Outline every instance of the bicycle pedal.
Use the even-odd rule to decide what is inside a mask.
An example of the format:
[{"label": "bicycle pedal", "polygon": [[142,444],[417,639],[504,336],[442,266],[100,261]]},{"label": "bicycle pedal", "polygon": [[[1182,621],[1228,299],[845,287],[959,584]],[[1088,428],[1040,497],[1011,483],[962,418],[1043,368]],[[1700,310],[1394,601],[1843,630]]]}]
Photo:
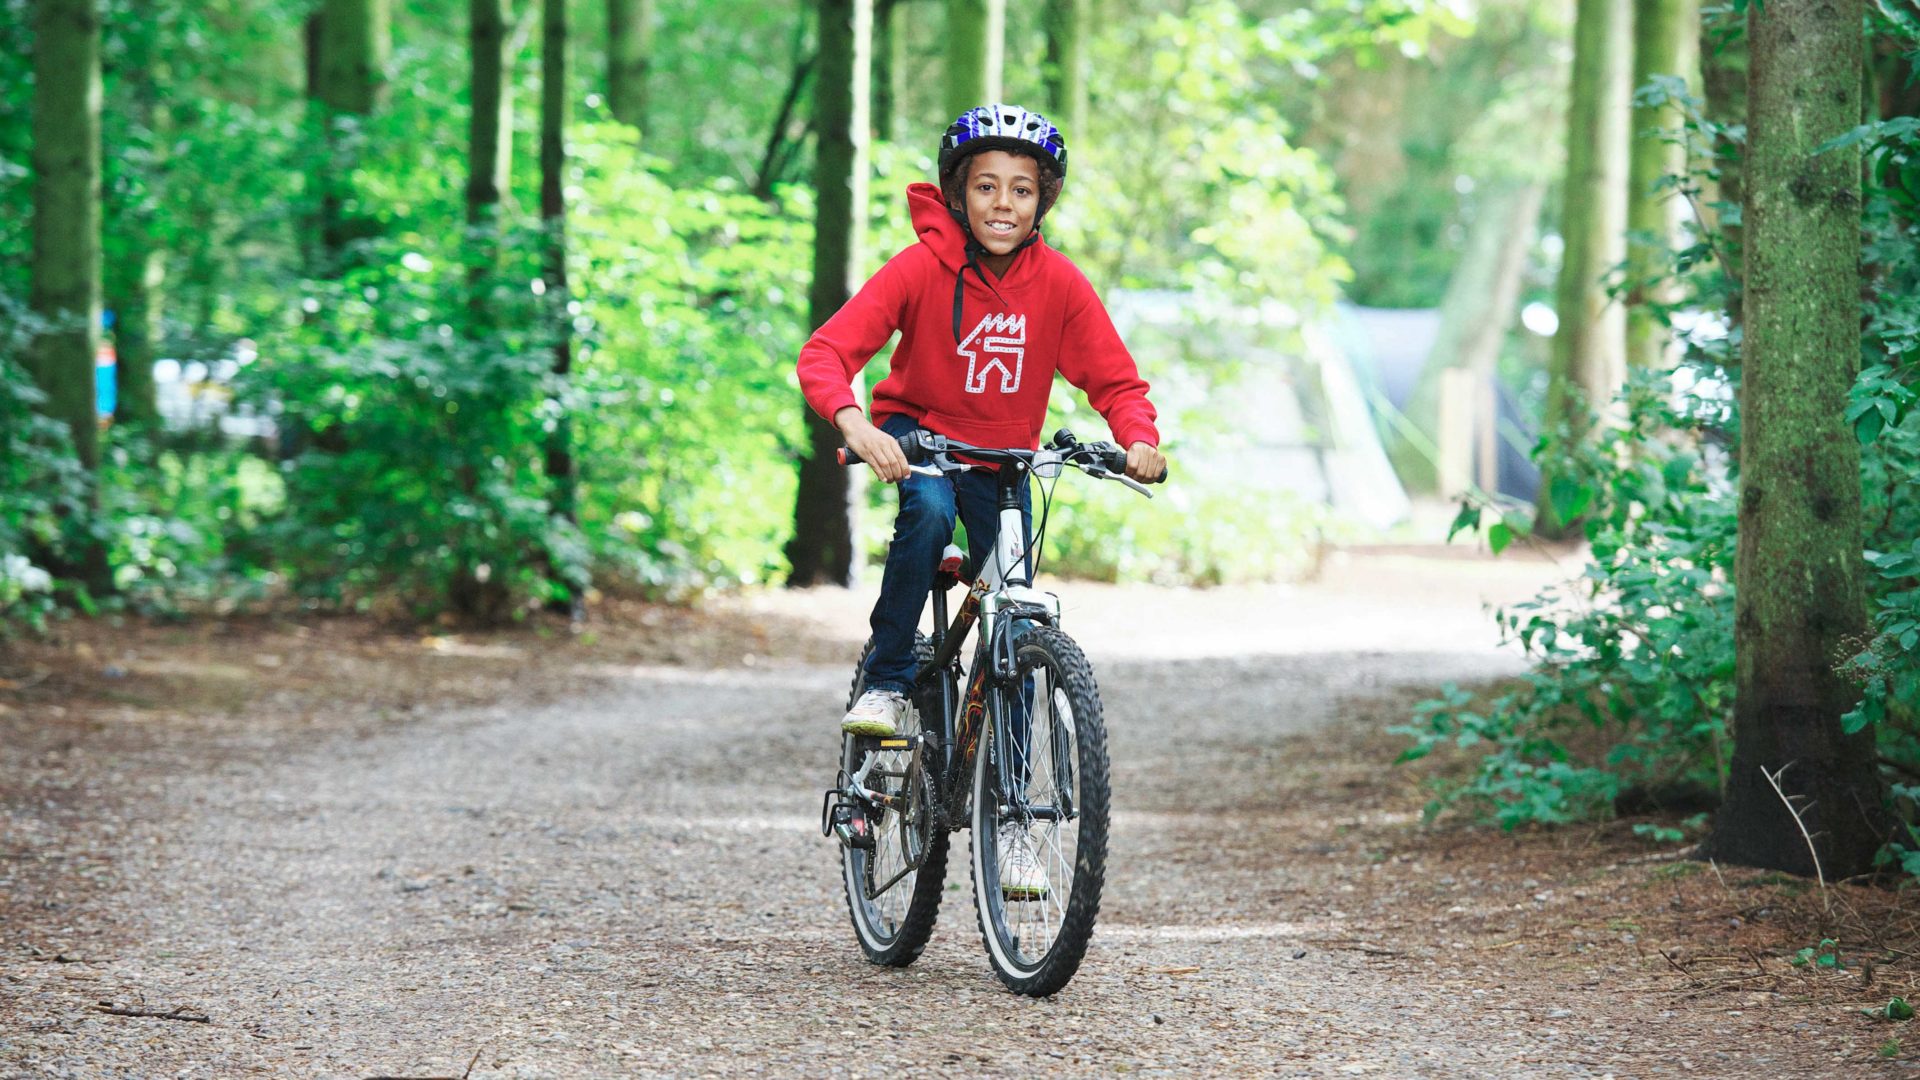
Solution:
[{"label": "bicycle pedal", "polygon": [[894,735],[892,736],[856,736],[855,750],[862,753],[913,751],[921,740],[921,735]]}]

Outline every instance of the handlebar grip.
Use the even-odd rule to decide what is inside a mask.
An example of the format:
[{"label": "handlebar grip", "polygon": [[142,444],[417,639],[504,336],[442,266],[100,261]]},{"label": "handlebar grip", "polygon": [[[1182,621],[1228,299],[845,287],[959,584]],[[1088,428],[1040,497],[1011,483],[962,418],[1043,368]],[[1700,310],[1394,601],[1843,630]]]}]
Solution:
[{"label": "handlebar grip", "polygon": [[[1127,457],[1126,451],[1117,448],[1103,455],[1102,465],[1110,472],[1124,475],[1126,471]],[[1168,468],[1163,466],[1163,470],[1157,478],[1147,482],[1155,484],[1165,483],[1169,474]]]},{"label": "handlebar grip", "polygon": [[862,463],[862,459],[852,448],[843,446],[836,450],[836,460],[839,465],[846,466]]}]

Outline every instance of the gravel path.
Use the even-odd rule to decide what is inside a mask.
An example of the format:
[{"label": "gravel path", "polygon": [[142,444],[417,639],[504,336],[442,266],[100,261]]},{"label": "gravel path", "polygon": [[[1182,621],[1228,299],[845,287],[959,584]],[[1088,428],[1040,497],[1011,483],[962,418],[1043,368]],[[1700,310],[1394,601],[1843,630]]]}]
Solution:
[{"label": "gravel path", "polygon": [[[850,937],[833,848],[816,830],[847,669],[767,660],[736,669],[580,668],[578,694],[539,708],[508,705],[425,716],[366,737],[332,736],[214,765],[184,759],[152,788],[119,793],[129,812],[108,843],[118,888],[42,938],[83,963],[0,963],[19,1028],[0,1031],[0,1075],[226,1077],[240,1075],[548,1077],[683,1074],[1226,1074],[1432,1076],[1772,1075],[1777,1067],[1745,1045],[1737,1019],[1704,1041],[1696,1024],[1614,994],[1607,981],[1569,976],[1549,993],[1513,988],[1481,959],[1469,971],[1427,927],[1400,927],[1390,901],[1353,899],[1352,876],[1381,868],[1339,859],[1295,823],[1314,814],[1313,733],[1340,722],[1384,723],[1419,689],[1516,670],[1517,660],[1443,622],[1375,649],[1342,647],[1364,607],[1288,652],[1166,660],[1129,655],[1116,615],[1138,598],[1125,590],[1088,590],[1086,637],[1109,710],[1116,808],[1106,900],[1092,949],[1076,980],[1057,998],[1036,1002],[1005,994],[986,965],[958,857],[933,945],[904,972],[865,965]],[[98,1015],[94,1001],[204,1011],[209,1024]]]}]

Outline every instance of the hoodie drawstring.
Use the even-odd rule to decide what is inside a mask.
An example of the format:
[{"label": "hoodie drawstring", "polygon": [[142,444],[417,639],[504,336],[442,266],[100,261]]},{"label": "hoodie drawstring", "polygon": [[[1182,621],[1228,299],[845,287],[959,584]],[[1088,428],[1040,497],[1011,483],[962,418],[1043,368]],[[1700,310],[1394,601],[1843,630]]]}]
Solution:
[{"label": "hoodie drawstring", "polygon": [[[965,248],[967,260],[957,273],[954,293],[952,315],[952,331],[956,346],[962,342],[964,279],[967,269],[971,268],[983,283],[1004,306],[1006,302],[987,275],[978,258],[986,253],[986,249],[969,233]],[[1037,241],[1039,234],[1037,228],[1010,254],[1016,255]]]}]

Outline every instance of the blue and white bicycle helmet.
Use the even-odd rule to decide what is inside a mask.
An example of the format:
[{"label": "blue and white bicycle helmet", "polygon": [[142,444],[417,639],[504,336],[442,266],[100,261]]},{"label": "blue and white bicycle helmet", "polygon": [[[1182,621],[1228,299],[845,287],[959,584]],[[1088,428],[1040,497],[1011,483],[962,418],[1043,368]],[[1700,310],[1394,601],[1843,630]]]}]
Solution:
[{"label": "blue and white bicycle helmet", "polygon": [[[1002,150],[1034,156],[1050,171],[1056,181],[1063,180],[1066,172],[1067,154],[1064,137],[1057,127],[1040,114],[1010,104],[991,104],[974,108],[960,115],[947,129],[942,138],[938,158],[938,168],[943,190],[949,188],[951,179],[972,155],[987,150]],[[1057,183],[1049,186],[1057,190]]]}]

